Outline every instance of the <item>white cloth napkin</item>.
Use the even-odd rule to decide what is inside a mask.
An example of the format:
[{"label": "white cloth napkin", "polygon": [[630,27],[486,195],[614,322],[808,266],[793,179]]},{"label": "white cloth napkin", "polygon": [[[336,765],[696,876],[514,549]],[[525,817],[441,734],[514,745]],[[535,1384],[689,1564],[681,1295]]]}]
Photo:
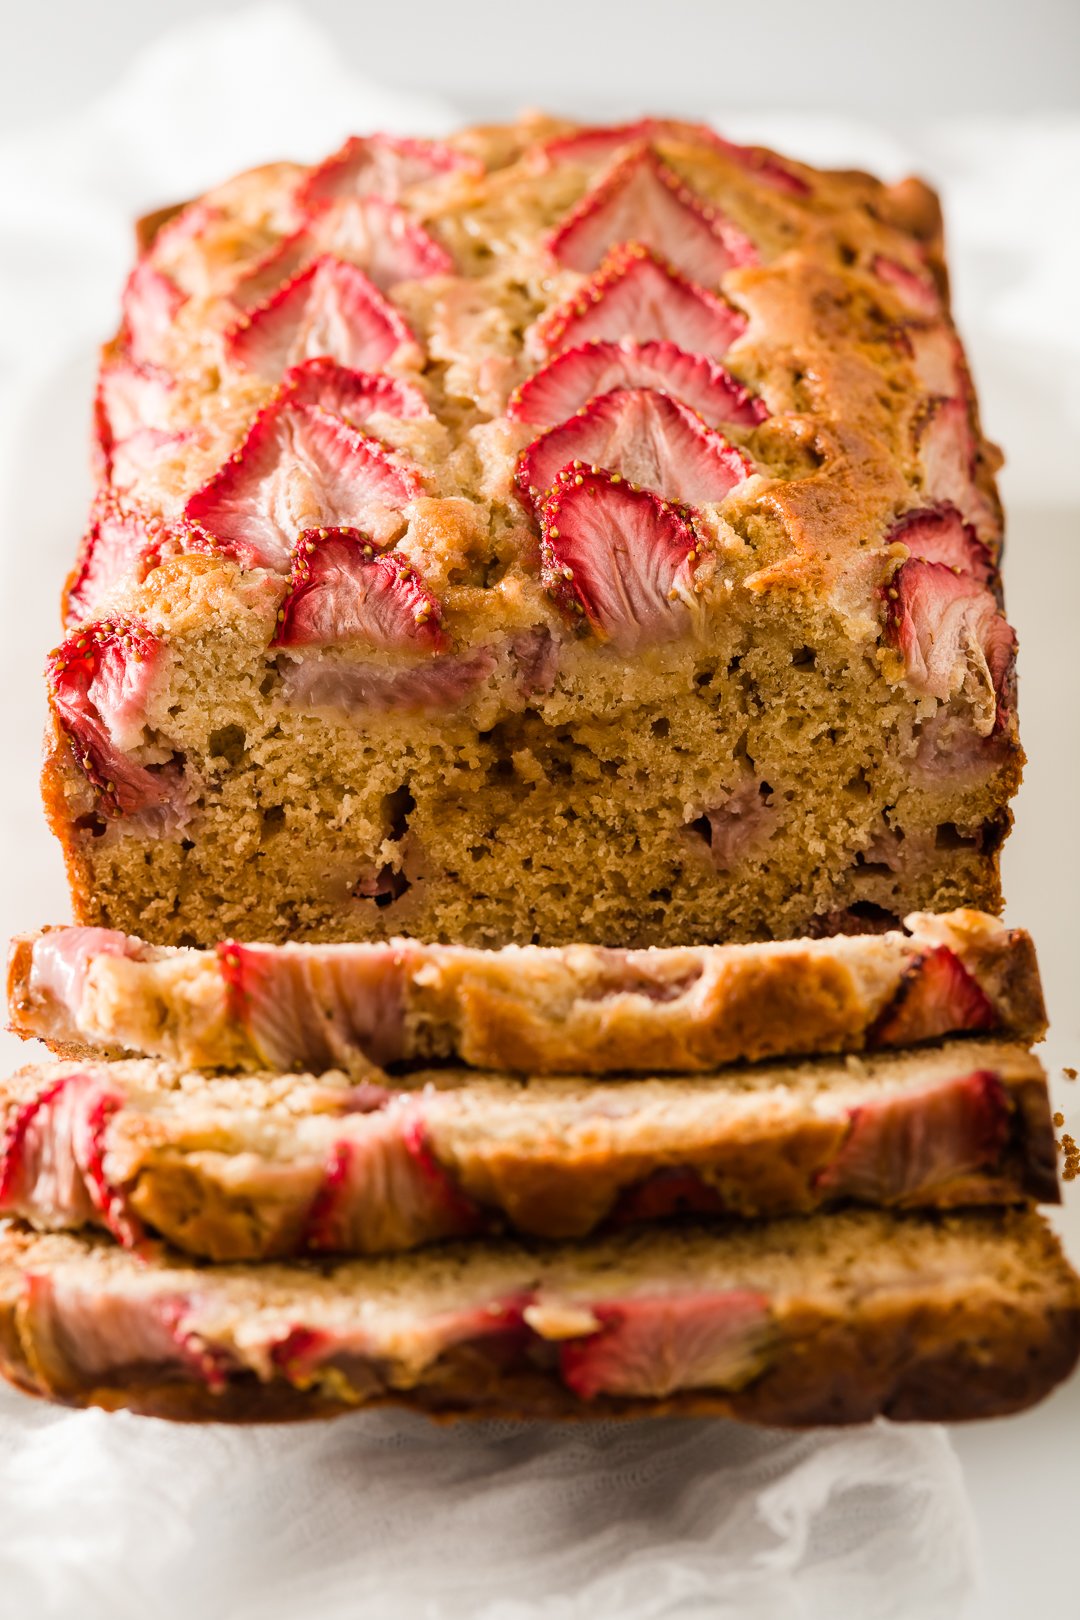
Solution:
[{"label": "white cloth napkin", "polygon": [[[0,1612],[29,1620],[208,1616],[208,1620],[415,1620],[631,1620],[738,1616],[740,1620],[954,1620],[963,1612],[976,1569],[972,1524],[954,1454],[940,1429],[886,1427],[799,1437],[745,1432],[732,1425],[666,1421],[633,1425],[439,1427],[389,1411],[302,1429],[182,1429],[122,1415],[60,1413],[0,1391]],[[387,91],[344,70],[328,42],[286,6],[265,6],[188,26],[161,40],[97,104],[67,121],[0,141],[0,554],[6,617],[0,649],[7,768],[0,803],[0,935],[67,915],[58,858],[42,824],[34,785],[42,705],[35,671],[57,635],[56,596],[86,512],[85,446],[95,344],[114,326],[135,213],[190,196],[234,170],[278,156],[317,158],[357,128],[439,131],[455,122],[448,105]],[[1080,174],[1080,122],[926,125],[902,143],[874,129],[818,117],[716,117],[735,138],[763,138],[813,161],[933,174],[946,195],[957,300],[979,379],[988,428],[1011,446],[1006,493],[1030,506],[1080,502],[1080,324],[1071,268],[1078,260],[1076,212],[1066,206]],[[1034,382],[1047,407],[1035,416],[1025,407]],[[0,1037],[4,1060],[33,1055]]]}]

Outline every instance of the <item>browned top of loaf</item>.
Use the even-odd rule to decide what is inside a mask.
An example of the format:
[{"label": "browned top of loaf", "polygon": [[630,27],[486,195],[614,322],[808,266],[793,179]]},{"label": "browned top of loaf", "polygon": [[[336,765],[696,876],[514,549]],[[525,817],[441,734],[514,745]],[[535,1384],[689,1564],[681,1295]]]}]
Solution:
[{"label": "browned top of loaf", "polygon": [[[768,408],[764,421],[723,426],[756,469],[726,499],[698,508],[694,522],[702,544],[694,575],[696,629],[705,628],[736,592],[799,592],[837,612],[854,640],[875,644],[880,637],[881,589],[905,552],[886,538],[900,515],[942,497],[923,459],[923,435],[937,404],[955,389],[975,467],[968,516],[988,545],[997,545],[998,513],[991,475],[998,456],[979,436],[959,342],[950,320],[937,199],[916,179],[889,186],[861,173],[824,171],[724,142],[696,126],[651,120],[611,140],[575,141],[576,126],[534,116],[510,126],[465,130],[446,144],[462,160],[409,184],[407,167],[392,184],[400,229],[419,226],[447,259],[437,273],[382,284],[418,341],[380,369],[414,383],[433,415],[418,420],[377,419],[371,430],[415,469],[424,491],[405,506],[395,547],[437,599],[449,646],[477,646],[499,633],[546,624],[562,639],[575,628],[542,576],[534,520],[514,494],[515,459],[539,429],[505,415],[513,391],[540,364],[545,319],[581,291],[587,275],[556,261],[550,236],[610,168],[645,151],[705,209],[716,209],[730,240],[751,244],[711,285],[747,322],[722,361]],[[131,319],[106,356],[164,368],[176,381],[157,402],[160,433],[180,436],[133,474],[122,499],[169,523],[241,443],[278,384],[238,364],[228,336],[262,285],[251,273],[307,226],[306,200],[336,171],[278,162],[232,179],[173,217],[155,217],[134,297],[166,300],[167,319],[144,321],[133,351]],[[236,567],[211,543],[205,556],[167,560],[137,589],[117,588],[105,599],[162,631],[190,632],[218,616],[254,612],[272,624],[289,582],[282,572],[237,591]],[[333,250],[371,269],[371,248],[354,235]]]}]

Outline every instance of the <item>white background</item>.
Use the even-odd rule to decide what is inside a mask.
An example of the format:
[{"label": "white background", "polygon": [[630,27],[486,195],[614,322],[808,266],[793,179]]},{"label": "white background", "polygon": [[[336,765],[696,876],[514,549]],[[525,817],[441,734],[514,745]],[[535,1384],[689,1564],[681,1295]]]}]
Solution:
[{"label": "white background", "polygon": [[[779,0],[758,8],[688,0],[651,4],[549,0],[539,5],[308,0],[305,13],[328,26],[343,62],[391,86],[451,99],[466,115],[493,116],[540,103],[592,117],[645,109],[708,114],[738,135],[777,130],[795,154],[899,173],[912,160],[944,189],[960,324],[968,336],[988,430],[1010,455],[1003,483],[1010,519],[1006,579],[1010,614],[1020,633],[1022,725],[1030,762],[1005,860],[1010,920],[1033,929],[1040,948],[1054,1027],[1045,1055],[1073,1132],[1080,1137],[1080,1089],[1061,1079],[1062,1064],[1080,1065],[1080,961],[1075,940],[1080,881],[1077,622],[1080,609],[1080,241],[1073,221],[1080,198],[1080,0],[1030,0],[1025,4],[907,0],[901,7]],[[180,21],[234,8],[190,0],[181,8],[118,0],[31,7],[0,0],[0,183],[0,299],[1,404],[0,561],[5,572],[2,701],[4,705],[2,931],[61,919],[65,902],[58,864],[40,821],[33,784],[40,712],[36,668],[55,634],[58,580],[76,540],[86,492],[83,447],[95,339],[110,331],[126,245],[123,215],[185,194],[218,177],[211,133],[226,96],[247,100],[261,141],[279,139],[275,108],[259,108],[259,66],[237,53],[232,84],[219,74],[193,102],[190,155],[181,129],[169,135],[176,148],[142,165],[140,152],[116,154],[131,168],[113,226],[76,241],[77,207],[35,234],[33,256],[18,256],[33,201],[18,191],[19,153],[55,140],[54,169],[70,166],[73,198],[95,187],[62,140],[63,123],[124,72],[138,50]],[[977,1614],[987,1620],[1078,1612],[1073,1564],[1080,1504],[1080,1382],[1075,1381],[1032,1415],[954,1433],[982,1535],[987,1578]],[[222,158],[221,173],[264,155],[316,156],[297,135],[305,109],[280,108],[280,149]],[[23,290],[45,280],[51,289],[51,318],[44,324],[22,319]],[[1063,1220],[1074,1258],[1080,1260],[1080,1196],[1067,1197]],[[154,193],[149,174],[168,174],[175,190]]]}]

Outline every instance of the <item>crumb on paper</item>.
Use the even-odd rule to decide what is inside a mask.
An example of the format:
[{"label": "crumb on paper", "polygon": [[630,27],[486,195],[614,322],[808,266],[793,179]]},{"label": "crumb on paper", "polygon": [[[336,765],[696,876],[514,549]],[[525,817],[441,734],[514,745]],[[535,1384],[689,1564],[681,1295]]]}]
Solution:
[{"label": "crumb on paper", "polygon": [[1053,1124],[1057,1129],[1064,1125],[1064,1115],[1060,1112],[1055,1112],[1053,1116]]},{"label": "crumb on paper", "polygon": [[1064,1156],[1064,1161],[1062,1167],[1062,1181],[1070,1181],[1076,1178],[1080,1172],[1080,1147],[1072,1136],[1064,1133],[1058,1145]]},{"label": "crumb on paper", "polygon": [[1076,1067],[1070,1066],[1064,1066],[1062,1071],[1065,1078],[1075,1081],[1078,1075],[1078,1071]]}]

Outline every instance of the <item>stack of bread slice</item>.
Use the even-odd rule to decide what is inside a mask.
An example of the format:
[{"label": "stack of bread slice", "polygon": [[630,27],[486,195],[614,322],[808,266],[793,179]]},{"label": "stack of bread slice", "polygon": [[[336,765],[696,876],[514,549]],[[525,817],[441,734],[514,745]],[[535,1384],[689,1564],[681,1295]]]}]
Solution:
[{"label": "stack of bread slice", "polygon": [[160,948],[103,928],[60,928],[15,941],[8,989],[13,1028],[50,1044],[59,1060],[22,1069],[1,1088],[0,1361],[24,1389],[60,1400],[189,1418],[254,1419],[318,1416],[390,1399],[442,1414],[710,1411],[783,1426],[895,1418],[948,1419],[1013,1411],[1041,1397],[1072,1368],[1080,1351],[1080,1287],[1034,1204],[1059,1197],[1045,1075],[1029,1048],[1046,1023],[1030,938],[978,912],[912,916],[894,933],[763,944],[620,951],[587,946],[483,950],[416,943]]}]

